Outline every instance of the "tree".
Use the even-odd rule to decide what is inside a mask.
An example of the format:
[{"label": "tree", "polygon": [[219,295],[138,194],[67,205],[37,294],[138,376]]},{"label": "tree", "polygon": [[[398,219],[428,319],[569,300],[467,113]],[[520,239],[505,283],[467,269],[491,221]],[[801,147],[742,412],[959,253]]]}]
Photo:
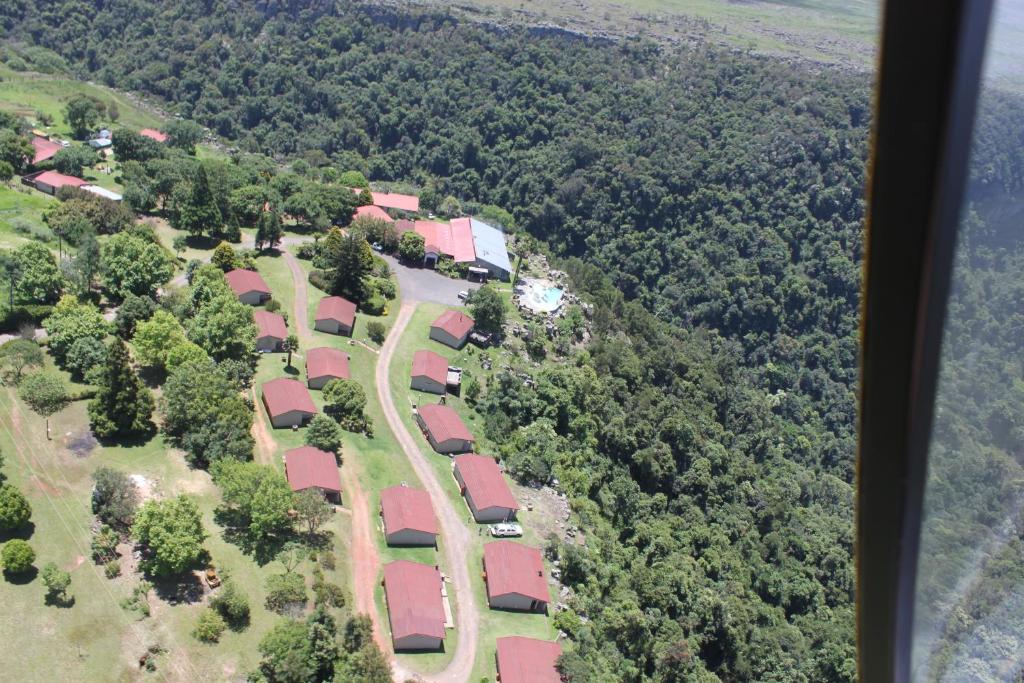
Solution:
[{"label": "tree", "polygon": [[206,537],[198,508],[190,498],[182,496],[170,499],[146,501],[137,511],[132,528],[132,535],[146,550],[143,564],[147,570],[158,576],[179,574],[197,562],[203,552],[202,544]]},{"label": "tree", "polygon": [[362,172],[355,170],[343,171],[338,178],[337,183],[345,187],[363,189],[370,189],[370,183]]},{"label": "tree", "polygon": [[34,149],[29,139],[13,131],[6,129],[0,131],[0,162],[4,162],[10,165],[14,173],[22,173],[34,156]]},{"label": "tree", "polygon": [[111,562],[117,562],[118,554],[117,547],[121,540],[120,535],[109,526],[105,524],[100,527],[98,532],[94,533],[91,543],[91,552],[93,560],[98,564],[108,564]]},{"label": "tree", "polygon": [[0,345],[0,370],[5,380],[15,385],[19,384],[25,370],[29,368],[40,367],[44,361],[44,355],[42,349],[34,340],[18,338],[10,340]]},{"label": "tree", "polygon": [[140,296],[129,293],[119,307],[114,322],[117,334],[123,339],[129,339],[134,335],[138,324],[151,318],[157,309],[155,301],[150,296]]},{"label": "tree", "polygon": [[22,269],[19,260],[14,257],[13,253],[9,252],[0,252],[0,268],[7,283],[8,287],[8,304],[9,308],[14,308],[14,297],[18,282],[22,276]]},{"label": "tree", "polygon": [[282,345],[282,350],[286,351],[288,355],[287,358],[287,367],[291,367],[292,356],[293,352],[299,350],[299,341],[297,336],[291,333],[284,341]]},{"label": "tree", "polygon": [[196,146],[203,138],[204,134],[203,128],[193,121],[185,119],[172,119],[164,124],[163,131],[168,137],[166,145],[182,150],[188,154],[194,155]]},{"label": "tree", "polygon": [[50,435],[49,417],[63,409],[70,401],[65,383],[58,375],[48,372],[36,372],[25,377],[19,388],[19,397],[35,412],[46,419],[46,430],[48,440]]},{"label": "tree", "polygon": [[109,330],[109,326],[95,306],[87,303],[80,303],[75,296],[65,295],[57,304],[50,316],[43,321],[43,326],[46,330],[49,350],[59,362],[63,362],[68,351],[75,340],[85,337],[90,337],[100,340],[104,339]]},{"label": "tree", "polygon": [[31,507],[25,496],[15,487],[9,483],[0,484],[0,529],[7,531],[13,531],[21,528],[27,524],[31,517]]},{"label": "tree", "polygon": [[176,193],[175,202],[175,210],[172,216],[172,225],[177,229],[184,230],[195,236],[218,233],[223,226],[224,218],[210,188],[207,172],[203,165],[199,165],[192,179],[190,187],[182,192]]},{"label": "tree", "polygon": [[315,487],[306,489],[295,495],[294,508],[300,520],[306,525],[307,531],[310,536],[315,535],[321,526],[329,520],[334,511],[325,499],[324,492],[320,489]]},{"label": "tree", "polygon": [[174,344],[167,352],[165,366],[168,372],[187,363],[203,363],[209,360],[209,357],[205,350],[194,343],[186,339],[182,339]]},{"label": "tree", "polygon": [[308,595],[304,577],[298,572],[287,572],[283,574],[273,574],[268,576],[265,583],[266,594],[265,603],[266,609],[282,614],[300,612],[305,606],[308,599]]},{"label": "tree", "polygon": [[211,263],[221,269],[221,271],[226,272],[237,268],[237,256],[233,248],[229,243],[222,241],[218,245],[214,250],[211,259]]},{"label": "tree", "polygon": [[232,460],[220,460],[211,468],[215,481],[221,489],[224,506],[232,516],[234,525],[247,528],[253,540],[259,542],[271,536],[279,535],[291,529],[292,523],[289,513],[292,507],[294,495],[285,477],[272,467],[255,463]]},{"label": "tree", "polygon": [[313,612],[306,620],[310,653],[311,664],[314,671],[314,680],[321,681],[334,681],[335,669],[340,653],[337,642],[337,627],[335,619],[328,611],[326,607],[321,605],[315,608]]},{"label": "tree", "polygon": [[219,612],[211,608],[202,611],[194,629],[191,634],[198,640],[208,643],[217,643],[227,626],[226,622]]},{"label": "tree", "polygon": [[31,546],[25,541],[20,539],[15,539],[7,542],[0,553],[0,560],[2,560],[4,572],[10,575],[21,575],[29,572],[36,557],[35,553]]},{"label": "tree", "polygon": [[325,404],[325,411],[333,415],[338,419],[349,418],[361,418],[366,405],[366,395],[361,385],[353,379],[335,379],[328,382],[321,393]]},{"label": "tree", "polygon": [[163,157],[165,153],[163,146],[157,141],[133,131],[126,129],[117,129],[112,136],[112,148],[117,160],[123,163],[130,161],[145,162]]},{"label": "tree", "polygon": [[367,324],[367,336],[373,341],[378,344],[383,344],[386,337],[387,330],[383,323],[376,321],[369,321]]},{"label": "tree", "polygon": [[232,293],[219,296],[202,307],[192,321],[188,329],[188,338],[201,347],[215,360],[236,359],[249,359],[255,351],[256,328],[251,307],[241,303]]},{"label": "tree", "polygon": [[60,149],[52,158],[53,167],[59,172],[70,176],[81,177],[84,169],[93,167],[98,162],[98,157],[95,151],[91,147],[80,145],[73,145]]},{"label": "tree", "polygon": [[365,294],[364,280],[370,273],[373,263],[373,255],[370,247],[366,240],[360,233],[353,232],[338,239],[336,252],[327,256],[330,265],[333,269],[332,286],[332,293],[346,298],[357,303],[362,301]]},{"label": "tree", "polygon": [[184,236],[178,235],[173,238],[172,243],[172,248],[178,258],[181,258],[181,254],[188,248],[188,241]]},{"label": "tree", "polygon": [[71,576],[69,572],[62,570],[53,562],[49,562],[42,568],[41,575],[42,581],[47,590],[46,603],[66,604],[70,601],[67,592],[71,582]]},{"label": "tree", "polygon": [[500,333],[505,321],[507,307],[505,301],[498,292],[487,284],[474,292],[471,299],[470,308],[471,315],[474,319],[476,327],[486,332]]},{"label": "tree", "polygon": [[0,160],[0,182],[9,185],[15,174],[15,169],[8,161]]},{"label": "tree", "polygon": [[232,628],[237,629],[243,628],[248,623],[250,616],[250,606],[248,598],[238,583],[230,577],[225,577],[221,588],[211,600],[209,604],[221,614]]},{"label": "tree", "polygon": [[65,106],[65,118],[72,131],[72,135],[78,139],[84,139],[95,129],[100,117],[100,104],[93,98],[82,94],[72,95]]},{"label": "tree", "polygon": [[305,444],[333,454],[340,460],[342,453],[342,431],[336,421],[321,413],[314,416],[307,426],[304,436]]},{"label": "tree", "polygon": [[15,295],[18,300],[34,303],[51,303],[56,301],[64,285],[63,278],[55,257],[44,245],[38,242],[29,242],[14,250],[13,256],[17,263],[20,274],[15,286]]},{"label": "tree", "polygon": [[386,657],[373,640],[359,649],[347,655],[344,662],[343,669],[347,678],[342,680],[360,681],[362,683],[388,683],[393,680],[391,667]]},{"label": "tree", "polygon": [[85,380],[93,383],[95,379],[90,375],[90,371],[104,363],[107,357],[107,348],[102,341],[89,337],[84,337],[74,341],[69,349],[65,359],[65,368],[71,372],[73,378],[77,380]]},{"label": "tree", "polygon": [[132,341],[138,362],[143,366],[164,369],[167,364],[168,354],[177,346],[188,342],[183,329],[175,316],[162,309],[155,311],[149,319],[138,323]]},{"label": "tree", "polygon": [[425,256],[425,241],[422,235],[410,230],[402,234],[399,239],[398,248],[399,256],[403,262],[411,264],[422,264]]},{"label": "tree", "polygon": [[108,349],[106,362],[99,380],[99,385],[95,398],[89,403],[88,412],[92,431],[100,438],[147,436],[153,432],[152,414],[154,407],[154,401],[151,393],[143,384],[131,366],[127,347],[121,338],[115,338]]},{"label": "tree", "polygon": [[259,649],[262,659],[259,665],[259,673],[267,683],[304,683],[315,680],[315,669],[310,656],[310,646],[307,627],[301,622],[291,619],[283,619],[278,621],[260,642]]},{"label": "tree", "polygon": [[102,266],[102,256],[101,249],[94,230],[89,223],[85,223],[77,235],[77,249],[74,256],[62,263],[62,268],[65,278],[72,286],[76,295],[87,297],[91,294],[95,276]]},{"label": "tree", "polygon": [[159,286],[167,282],[174,273],[174,266],[171,258],[159,245],[128,232],[113,235],[102,247],[102,281],[108,292],[118,299],[123,299],[129,294],[153,296]]},{"label": "tree", "polygon": [[116,529],[126,532],[131,526],[139,500],[138,490],[134,483],[125,473],[102,465],[93,474],[94,484],[91,501],[92,511],[102,523]]},{"label": "tree", "polygon": [[257,249],[262,252],[264,245],[270,249],[274,249],[280,241],[283,234],[283,230],[280,218],[277,212],[273,210],[265,211],[261,210],[256,226],[255,245]]}]

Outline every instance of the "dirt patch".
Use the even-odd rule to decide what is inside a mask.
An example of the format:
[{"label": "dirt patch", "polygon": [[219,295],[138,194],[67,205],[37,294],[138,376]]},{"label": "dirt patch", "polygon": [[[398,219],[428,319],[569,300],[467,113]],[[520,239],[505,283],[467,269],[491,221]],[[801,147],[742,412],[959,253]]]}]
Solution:
[{"label": "dirt patch", "polygon": [[519,514],[520,520],[527,520],[530,527],[536,530],[540,538],[546,540],[552,533],[564,541],[574,537],[578,542],[582,542],[582,536],[577,527],[569,522],[570,508],[567,498],[550,487],[533,488],[512,484],[513,494],[524,508]]},{"label": "dirt patch", "polygon": [[136,473],[128,476],[133,483],[139,496],[139,502],[141,503],[157,497],[154,482],[143,475]]},{"label": "dirt patch", "polygon": [[66,566],[65,569],[67,571],[72,571],[76,569],[84,563],[86,559],[84,555],[78,555],[73,561],[73,562]]},{"label": "dirt patch", "polygon": [[65,438],[65,446],[76,458],[84,458],[89,456],[99,443],[89,429],[83,429],[76,432],[69,433]]},{"label": "dirt patch", "polygon": [[31,483],[34,488],[49,496],[58,496],[62,494],[62,491],[54,486],[44,481],[37,476],[33,476],[31,479]]},{"label": "dirt patch", "polygon": [[267,427],[260,410],[261,403],[258,399],[255,388],[252,388],[252,395],[257,412],[253,423],[252,432],[256,446],[256,457],[257,461],[263,464],[273,464],[273,459],[277,446]]}]

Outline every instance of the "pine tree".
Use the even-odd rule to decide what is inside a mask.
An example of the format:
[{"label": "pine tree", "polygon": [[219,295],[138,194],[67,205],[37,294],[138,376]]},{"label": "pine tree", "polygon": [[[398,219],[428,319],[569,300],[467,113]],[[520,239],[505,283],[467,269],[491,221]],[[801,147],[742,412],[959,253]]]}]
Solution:
[{"label": "pine tree", "polygon": [[362,301],[365,293],[364,278],[369,275],[372,265],[372,252],[364,237],[359,234],[351,234],[343,237],[337,245],[337,250],[333,257],[331,265],[334,269],[332,288],[332,293],[346,298],[357,303]]},{"label": "pine tree", "polygon": [[89,404],[88,413],[93,431],[98,437],[107,438],[118,436],[143,436],[151,433],[154,427],[151,417],[154,406],[154,399],[130,365],[128,350],[123,341],[117,338],[108,349],[107,359],[96,396]]},{"label": "pine tree", "polygon": [[268,249],[273,249],[280,241],[283,231],[279,216],[275,211],[271,210],[262,212],[257,223],[255,241],[255,245],[258,250],[262,251],[264,244]]},{"label": "pine tree", "polygon": [[188,232],[193,235],[199,236],[205,233],[218,234],[223,226],[223,217],[210,189],[208,177],[204,167],[199,166],[192,183],[191,190],[185,193],[178,204],[176,214],[175,227]]}]

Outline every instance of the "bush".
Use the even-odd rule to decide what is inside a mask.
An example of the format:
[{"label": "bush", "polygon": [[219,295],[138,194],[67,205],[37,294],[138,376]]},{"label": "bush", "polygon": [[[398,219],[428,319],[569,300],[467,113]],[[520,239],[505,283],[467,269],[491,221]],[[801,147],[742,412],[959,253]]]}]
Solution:
[{"label": "bush", "polygon": [[226,622],[219,612],[211,608],[203,611],[198,620],[192,634],[197,639],[203,642],[214,643],[218,641],[226,628]]},{"label": "bush", "polygon": [[307,427],[304,438],[306,445],[312,446],[321,450],[340,455],[342,451],[342,431],[336,422],[328,416],[321,413],[314,416]]},{"label": "bush", "polygon": [[378,321],[369,321],[367,324],[367,334],[371,340],[378,344],[382,344],[385,340],[387,331],[385,325]]},{"label": "bush", "polygon": [[317,252],[316,244],[311,242],[307,242],[301,244],[297,249],[295,253],[297,258],[305,260],[312,260]]},{"label": "bush", "polygon": [[35,552],[26,541],[18,539],[14,539],[5,544],[0,557],[5,572],[12,575],[24,574],[30,570],[35,559]]},{"label": "bush", "polygon": [[386,310],[387,300],[378,293],[375,293],[361,303],[361,310],[368,315],[379,316],[384,315]]},{"label": "bush", "polygon": [[107,349],[103,342],[91,337],[82,337],[74,341],[68,350],[65,360],[65,368],[71,372],[73,378],[77,380],[85,379],[93,368],[100,366],[107,360]]},{"label": "bush", "polygon": [[280,311],[281,307],[281,303],[276,299],[272,299],[268,300],[264,305],[265,310],[269,312],[276,312]]},{"label": "bush", "polygon": [[376,292],[388,300],[393,300],[397,294],[397,287],[393,279],[383,277],[373,278],[371,285]]},{"label": "bush", "polygon": [[336,584],[325,581],[321,577],[314,581],[313,588],[315,606],[323,606],[340,608],[345,606],[346,602],[346,596],[344,590]]},{"label": "bush", "polygon": [[331,278],[322,270],[313,270],[309,273],[308,280],[310,284],[319,289],[326,292],[330,292],[332,288]]},{"label": "bush", "polygon": [[250,604],[247,596],[233,579],[225,578],[221,590],[211,601],[211,606],[218,611],[233,628],[239,628],[248,623],[250,616]]},{"label": "bush", "polygon": [[308,597],[304,578],[301,574],[294,572],[269,576],[266,581],[266,595],[265,605],[267,609],[282,614],[292,611],[301,611],[304,607]]},{"label": "bush", "polygon": [[91,545],[91,549],[93,560],[98,564],[108,564],[112,561],[116,561],[118,555],[117,550],[117,546],[120,540],[118,534],[109,526],[103,525],[98,532],[93,535]]},{"label": "bush", "polygon": [[104,564],[104,573],[107,579],[113,579],[121,574],[121,566],[119,560],[113,559]]},{"label": "bush", "polygon": [[31,506],[21,491],[11,484],[7,483],[0,486],[0,529],[13,530],[20,528],[27,524],[31,516]]},{"label": "bush", "polygon": [[318,560],[321,566],[325,569],[330,570],[334,570],[336,566],[336,558],[332,551],[327,550],[319,552]]}]

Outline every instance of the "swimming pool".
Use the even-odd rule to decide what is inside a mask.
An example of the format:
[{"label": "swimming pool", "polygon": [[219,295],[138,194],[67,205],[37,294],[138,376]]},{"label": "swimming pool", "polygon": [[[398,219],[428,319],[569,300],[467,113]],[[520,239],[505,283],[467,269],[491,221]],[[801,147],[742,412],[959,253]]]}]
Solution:
[{"label": "swimming pool", "polygon": [[563,289],[556,287],[545,281],[529,281],[526,286],[521,296],[521,303],[531,310],[537,313],[550,313],[558,310],[561,304],[564,293]]}]

